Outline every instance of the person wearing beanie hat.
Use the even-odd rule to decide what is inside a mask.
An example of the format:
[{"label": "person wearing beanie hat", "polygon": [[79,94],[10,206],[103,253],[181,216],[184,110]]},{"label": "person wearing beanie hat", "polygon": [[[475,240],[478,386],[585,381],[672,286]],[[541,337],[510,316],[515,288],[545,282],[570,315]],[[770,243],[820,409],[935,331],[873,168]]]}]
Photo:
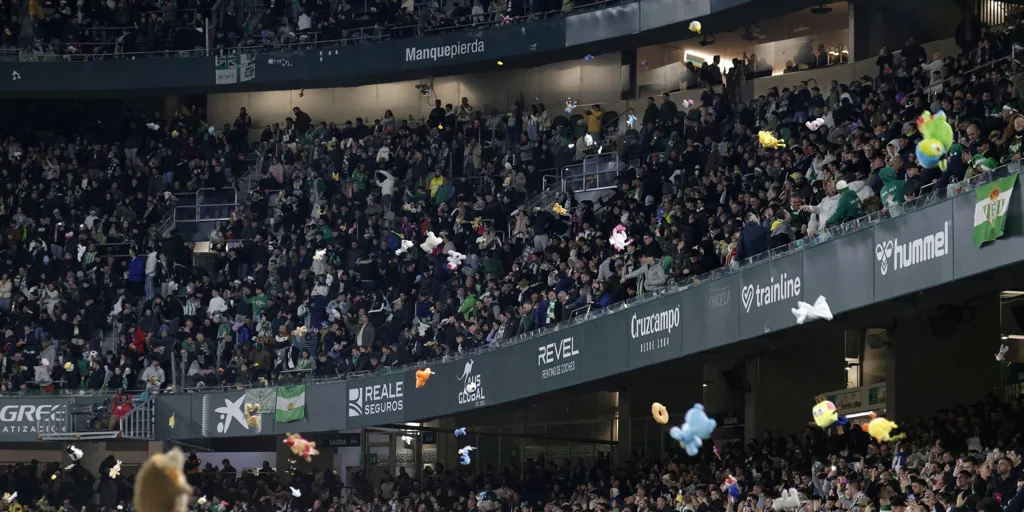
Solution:
[{"label": "person wearing beanie hat", "polygon": [[829,227],[853,220],[861,216],[863,209],[861,201],[855,192],[850,188],[845,180],[841,180],[836,183],[836,188],[839,193],[839,200],[835,212],[825,221],[825,227]]}]

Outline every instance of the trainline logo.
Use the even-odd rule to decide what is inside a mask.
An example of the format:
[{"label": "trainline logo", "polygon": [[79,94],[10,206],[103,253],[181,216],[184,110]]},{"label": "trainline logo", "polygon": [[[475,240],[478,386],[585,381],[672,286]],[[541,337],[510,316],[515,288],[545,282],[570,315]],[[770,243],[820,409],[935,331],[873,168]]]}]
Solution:
[{"label": "trainline logo", "polygon": [[878,262],[880,272],[883,276],[887,274],[890,268],[895,271],[945,256],[950,253],[949,238],[949,221],[944,221],[942,230],[929,235],[902,243],[899,238],[883,241],[875,246],[875,255]]},{"label": "trainline logo", "polygon": [[412,62],[428,60],[436,61],[439,59],[452,59],[461,56],[485,52],[485,43],[480,38],[468,43],[460,42],[450,45],[446,45],[424,48],[408,47],[405,51],[405,62]]},{"label": "trainline logo", "polygon": [[782,273],[776,281],[776,276],[771,276],[768,284],[762,287],[758,284],[749,284],[742,289],[741,298],[745,311],[749,313],[752,307],[761,307],[799,297],[801,293],[801,277],[790,278],[788,273]]}]

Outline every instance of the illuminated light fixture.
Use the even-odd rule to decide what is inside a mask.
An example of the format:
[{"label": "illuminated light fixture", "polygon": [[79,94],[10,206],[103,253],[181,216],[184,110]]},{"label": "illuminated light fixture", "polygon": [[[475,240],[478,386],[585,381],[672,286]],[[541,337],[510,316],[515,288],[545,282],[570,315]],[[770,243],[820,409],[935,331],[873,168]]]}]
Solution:
[{"label": "illuminated light fixture", "polygon": [[869,416],[875,412],[873,411],[861,411],[863,412],[859,412],[850,414],[847,414],[844,416],[848,419],[853,419],[853,418]]}]

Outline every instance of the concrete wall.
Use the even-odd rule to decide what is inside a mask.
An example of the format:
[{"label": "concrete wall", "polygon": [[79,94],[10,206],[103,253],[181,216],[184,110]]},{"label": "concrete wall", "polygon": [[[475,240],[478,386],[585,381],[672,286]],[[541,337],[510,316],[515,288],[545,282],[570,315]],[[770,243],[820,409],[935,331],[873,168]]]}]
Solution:
[{"label": "concrete wall", "polygon": [[976,402],[989,392],[998,392],[1000,381],[1000,367],[993,357],[1000,344],[1000,309],[998,293],[992,293],[967,301],[967,308],[973,315],[973,320],[962,323],[950,334],[942,335],[933,331],[932,318],[952,315],[952,311],[934,310],[898,320],[892,335],[892,346],[886,362],[887,376],[888,417],[897,421],[908,421],[929,416],[939,409]]}]

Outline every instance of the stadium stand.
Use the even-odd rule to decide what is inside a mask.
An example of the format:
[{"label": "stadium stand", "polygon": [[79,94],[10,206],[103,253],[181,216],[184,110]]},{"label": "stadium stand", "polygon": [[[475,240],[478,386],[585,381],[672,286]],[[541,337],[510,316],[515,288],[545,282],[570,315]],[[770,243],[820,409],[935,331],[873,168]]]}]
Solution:
[{"label": "stadium stand", "polygon": [[[518,104],[511,114],[485,116],[470,105],[436,107],[423,122],[396,121],[394,116],[339,125],[299,110],[250,141],[251,120],[243,108],[232,125],[209,127],[200,108],[184,108],[170,119],[133,113],[116,126],[98,123],[53,143],[12,137],[0,148],[8,196],[3,200],[4,264],[0,277],[0,307],[6,324],[2,384],[4,392],[163,391],[330,378],[412,364],[518,336],[649,293],[656,293],[735,270],[743,264],[842,234],[865,220],[899,214],[954,185],[1021,158],[1024,123],[1017,101],[1019,76],[1008,36],[988,33],[984,50],[928,61],[920,46],[910,43],[896,60],[879,60],[880,75],[823,90],[806,83],[742,103],[729,98],[720,72],[700,75],[701,100],[691,109],[654,97],[644,112],[604,113],[598,105],[581,106],[570,116],[551,116],[543,106]],[[924,109],[949,113],[961,142],[945,173],[915,163],[915,120]],[[621,172],[583,179],[607,180],[615,192],[593,201],[555,193],[544,180],[550,169],[589,157],[623,166]],[[621,253],[609,246],[609,233],[621,223],[636,241]],[[778,132],[788,147],[772,151],[758,145],[757,130]],[[218,220],[191,224],[200,233],[171,229],[175,215]],[[430,231],[442,241],[426,253],[420,248]],[[466,256],[456,269],[445,264],[451,250]],[[824,126],[812,131],[805,123],[821,118]],[[193,259],[197,244],[213,249]]]},{"label": "stadium stand", "polygon": [[[204,460],[193,451],[186,461],[187,474],[196,491],[190,510],[204,510],[421,511],[659,511],[764,512],[782,510],[872,511],[1018,511],[1024,499],[1024,463],[1020,454],[1021,399],[1006,404],[991,396],[976,404],[940,411],[935,417],[906,425],[901,432],[907,436],[898,442],[877,443],[857,427],[831,433],[811,428],[789,437],[771,432],[745,443],[721,443],[720,459],[709,452],[701,458],[686,457],[678,448],[662,454],[635,453],[632,460],[613,465],[601,455],[589,466],[578,460],[529,460],[524,467],[446,468],[436,463],[414,479],[402,469],[397,475],[386,475],[375,486],[364,472],[357,473],[346,487],[333,472],[275,469],[266,461],[261,468],[235,468],[227,461]],[[11,511],[131,510],[133,477],[111,478],[108,473],[116,462],[111,455],[94,469],[76,463],[66,470],[55,464],[26,463],[9,466],[0,478],[0,485],[9,493],[18,492],[8,505]],[[780,501],[781,491],[793,488],[800,494],[798,503]],[[736,491],[730,493],[721,483],[731,474],[738,482]]]},{"label": "stadium stand", "polygon": [[517,23],[540,17],[555,16],[611,2],[578,1],[553,2],[549,0],[454,3],[399,1],[286,2],[252,3],[224,0],[213,2],[132,1],[109,2],[32,1],[0,5],[0,23],[5,28],[0,34],[0,55],[16,56],[22,61],[68,60],[72,61],[123,58],[184,57],[207,54],[210,49],[217,54],[240,52],[279,52],[313,47],[369,43],[386,39],[406,38],[456,30],[478,29],[495,24]]}]

